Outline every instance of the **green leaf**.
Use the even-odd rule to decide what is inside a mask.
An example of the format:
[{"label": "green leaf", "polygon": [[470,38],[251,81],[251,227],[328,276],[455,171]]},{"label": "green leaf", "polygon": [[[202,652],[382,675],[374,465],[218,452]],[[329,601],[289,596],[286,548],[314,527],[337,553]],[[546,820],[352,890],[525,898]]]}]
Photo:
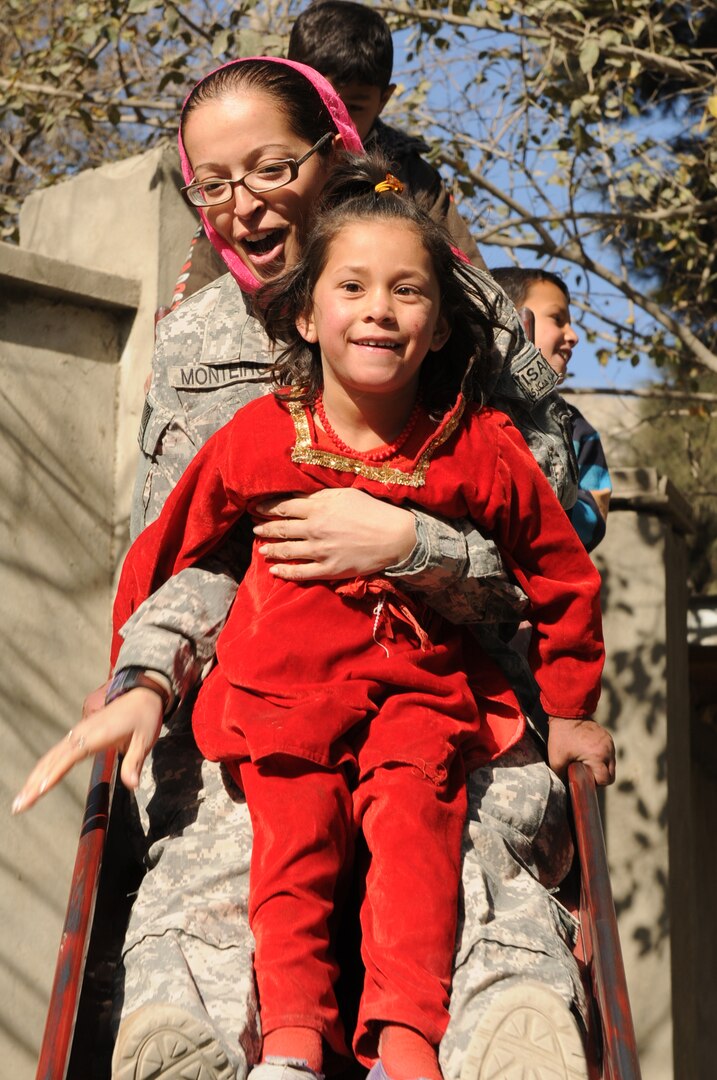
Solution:
[{"label": "green leaf", "polygon": [[228,29],[222,29],[213,36],[211,48],[212,56],[216,58],[228,52],[230,44],[234,39],[234,32]]},{"label": "green leaf", "polygon": [[598,43],[595,39],[591,38],[584,43],[580,51],[579,58],[579,65],[582,72],[586,74],[592,71],[596,64],[600,56],[600,48]]}]

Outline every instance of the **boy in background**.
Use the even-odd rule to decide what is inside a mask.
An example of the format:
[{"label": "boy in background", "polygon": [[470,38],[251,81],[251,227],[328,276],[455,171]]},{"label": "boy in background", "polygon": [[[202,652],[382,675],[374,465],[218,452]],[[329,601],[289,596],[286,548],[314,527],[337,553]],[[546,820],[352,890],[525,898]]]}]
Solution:
[{"label": "boy in background", "polygon": [[[500,267],[490,272],[518,309],[528,308],[534,317],[533,341],[555,372],[564,380],[571,357],[579,339],[570,322],[570,294],[562,278],[557,274],[537,268]],[[602,540],[606,531],[606,521],[612,487],[603,448],[597,432],[574,405],[567,403],[571,415],[573,443],[578,463],[578,500],[567,514],[587,551],[592,551]]]},{"label": "boy in background", "polygon": [[[395,173],[430,216],[444,224],[455,243],[474,265],[485,270],[486,265],[438,172],[421,156],[430,149],[423,140],[387,125],[378,118],[396,88],[392,82],[393,44],[390,29],[379,12],[362,4],[340,0],[317,0],[298,16],[291,31],[287,58],[316,69],[328,80],[343,100],[366,149],[380,149],[391,163]],[[207,284],[226,272],[226,267],[200,228],[195,235],[172,296],[170,309]]]},{"label": "boy in background", "polygon": [[438,173],[422,156],[430,149],[423,140],[385,124],[379,116],[395,91],[395,84],[391,82],[393,66],[393,42],[389,27],[379,12],[362,4],[343,0],[317,0],[295,19],[289,40],[288,59],[303,63],[320,72],[331,84],[343,100],[366,149],[380,149],[393,166],[396,174],[431,217],[445,225],[454,241],[474,265],[486,269],[485,264],[471,235]]}]

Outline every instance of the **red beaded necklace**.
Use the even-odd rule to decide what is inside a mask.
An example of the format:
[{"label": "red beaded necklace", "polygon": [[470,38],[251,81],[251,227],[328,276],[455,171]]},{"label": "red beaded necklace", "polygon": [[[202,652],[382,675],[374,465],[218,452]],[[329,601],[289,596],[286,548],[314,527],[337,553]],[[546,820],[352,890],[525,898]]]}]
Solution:
[{"label": "red beaded necklace", "polygon": [[416,426],[421,412],[421,404],[417,401],[404,428],[396,439],[390,444],[378,447],[374,450],[360,452],[352,448],[341,439],[335,431],[328,420],[324,407],[322,394],[318,394],[314,403],[315,412],[326,434],[338,449],[348,457],[369,462],[380,462],[385,461],[396,455],[405,444]]}]

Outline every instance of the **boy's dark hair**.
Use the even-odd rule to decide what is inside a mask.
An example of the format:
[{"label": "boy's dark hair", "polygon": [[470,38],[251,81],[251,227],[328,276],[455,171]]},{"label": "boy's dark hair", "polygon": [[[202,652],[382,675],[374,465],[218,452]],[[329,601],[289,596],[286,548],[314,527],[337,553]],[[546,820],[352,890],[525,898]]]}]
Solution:
[{"label": "boy's dark hair", "polygon": [[378,87],[383,91],[390,85],[393,66],[393,44],[390,29],[381,15],[376,11],[361,4],[339,0],[319,0],[296,17],[290,36],[287,58],[312,67],[338,86],[356,82]]},{"label": "boy's dark hair", "polygon": [[558,287],[563,292],[569,306],[571,302],[569,290],[562,277],[556,273],[539,268],[527,268],[507,266],[489,270],[491,275],[518,309],[525,305],[528,293],[532,285],[543,282],[548,282]]},{"label": "boy's dark hair", "polygon": [[[249,92],[263,93],[276,101],[294,134],[312,146],[325,133],[337,130],[329,111],[316,89],[304,75],[287,65],[258,58],[237,61],[226,65],[211,73],[195,87],[184,105],[180,124],[183,137],[188,116],[203,103],[236,93]],[[326,158],[333,151],[330,139],[317,153]]]},{"label": "boy's dark hair", "polygon": [[299,263],[278,279],[263,286],[253,300],[271,341],[285,346],[271,372],[275,388],[291,386],[297,399],[311,404],[323,386],[320,346],[307,344],[296,327],[297,319],[311,312],[314,288],[328,260],[331,243],[342,228],[358,221],[405,222],[415,228],[431,260],[441,291],[441,312],[452,330],[449,340],[441,349],[429,353],[421,367],[421,398],[427,410],[440,415],[451,407],[462,390],[466,399],[482,401],[482,387],[489,378],[494,328],[498,326],[491,300],[484,293],[471,267],[455,252],[445,229],[421,210],[408,193],[376,192],[375,185],[387,177],[387,161],[377,152],[360,156],[352,156],[339,163],[326,185]]}]

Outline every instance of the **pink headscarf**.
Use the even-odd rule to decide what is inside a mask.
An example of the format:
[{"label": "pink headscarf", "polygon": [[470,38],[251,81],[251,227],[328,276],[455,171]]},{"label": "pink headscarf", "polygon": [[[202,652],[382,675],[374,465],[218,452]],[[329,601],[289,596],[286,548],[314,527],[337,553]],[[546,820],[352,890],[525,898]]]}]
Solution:
[{"label": "pink headscarf", "polygon": [[[343,102],[325,78],[313,69],[301,63],[275,57],[250,57],[235,60],[221,66],[216,71],[252,60],[260,60],[284,65],[293,68],[305,77],[314,86],[327,109],[342,139],[343,147],[352,153],[361,153],[363,148],[360,138]],[[244,291],[253,292],[259,287],[260,283],[233,248],[219,235],[209,222],[204,212],[199,210],[207,236],[226,264],[230,272]],[[193,172],[184,147],[180,128],[178,137],[180,160],[185,183],[190,183],[193,178]],[[183,105],[183,111],[191,94],[189,94]],[[201,85],[203,78],[197,85]]]}]

